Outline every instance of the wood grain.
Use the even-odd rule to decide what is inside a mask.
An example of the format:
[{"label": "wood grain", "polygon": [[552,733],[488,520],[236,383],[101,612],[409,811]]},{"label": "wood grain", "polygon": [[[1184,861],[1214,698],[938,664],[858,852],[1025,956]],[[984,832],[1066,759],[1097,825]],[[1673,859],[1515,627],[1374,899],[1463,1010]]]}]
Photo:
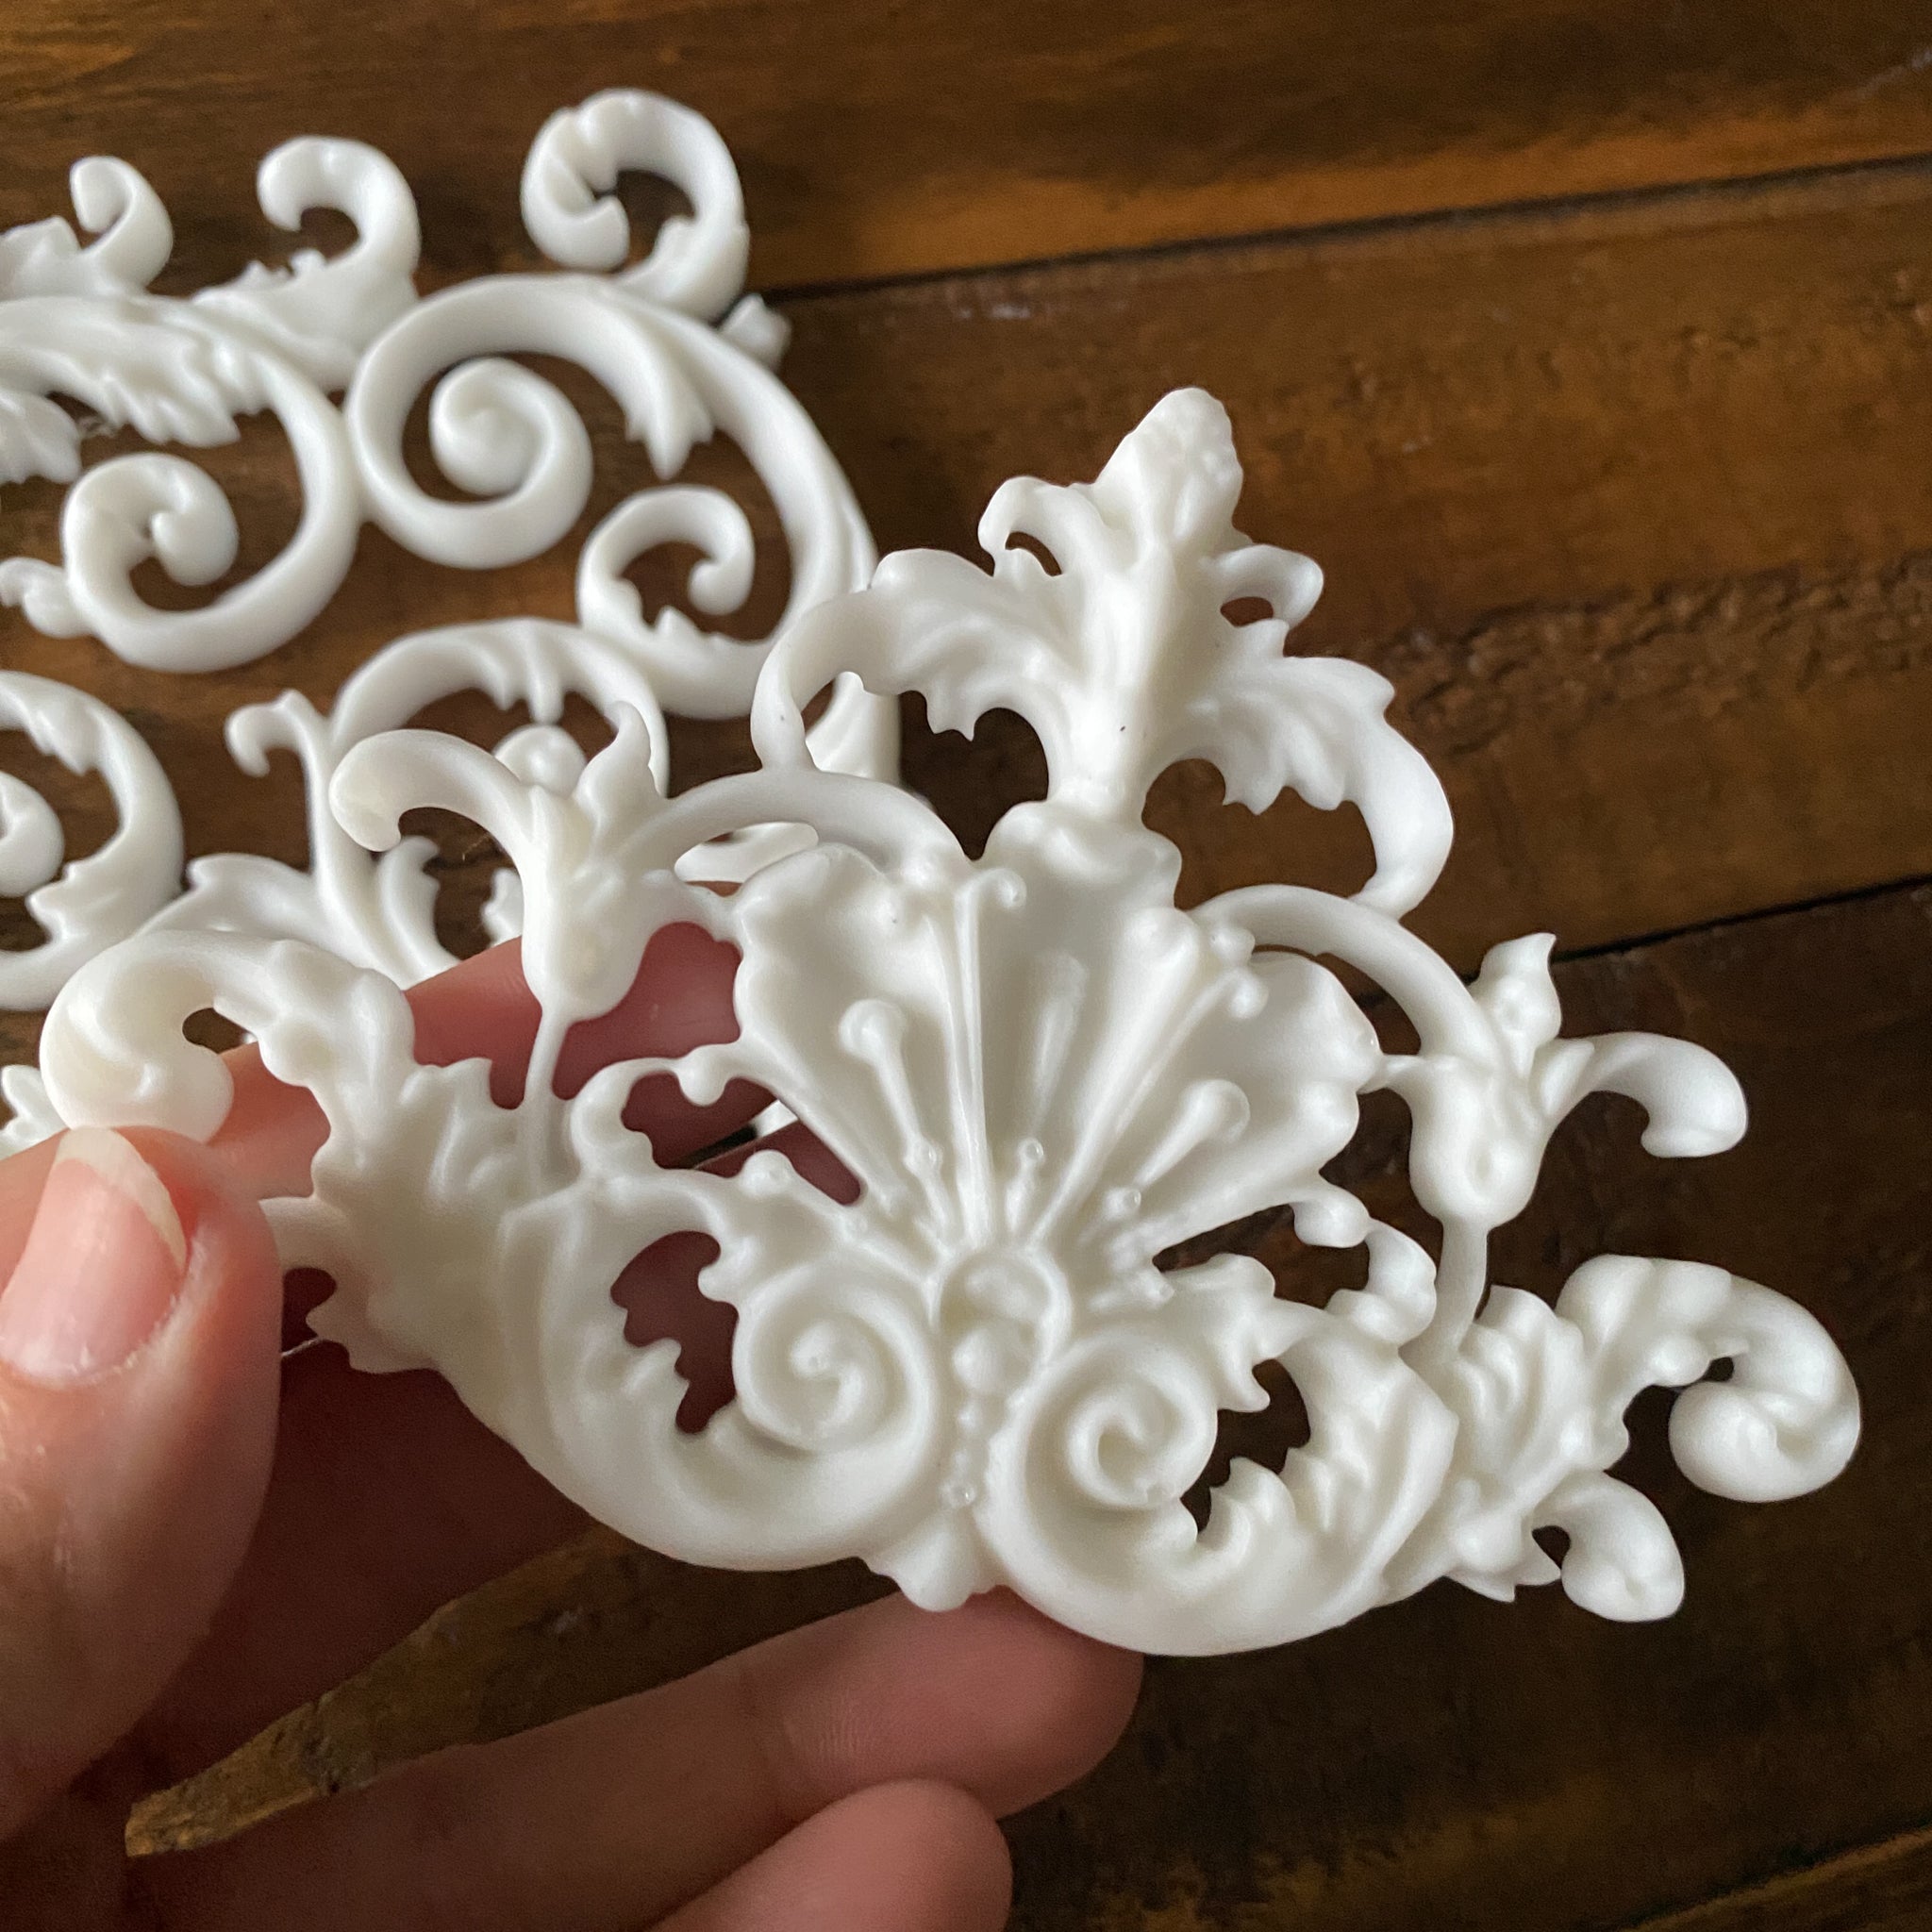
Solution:
[{"label": "wood grain", "polygon": [[1644,1923],[1631,1932],[1914,1932],[1932,1917],[1932,1826],[1850,1851],[1814,1865]]},{"label": "wood grain", "polygon": [[[1845,1347],[1864,1394],[1867,1438],[1849,1473],[1820,1496],[1759,1508],[1705,1497],[1676,1474],[1662,1448],[1662,1400],[1641,1403],[1626,1474],[1658,1500],[1686,1550],[1689,1599],[1677,1618],[1652,1626],[1600,1624],[1547,1591],[1502,1607],[1445,1585],[1306,1643],[1241,1657],[1156,1663],[1128,1739],[1085,1786],[1016,1822],[1021,1927],[1168,1932],[1292,1924],[1301,1932],[1617,1927],[1770,1880],[1780,1917],[1686,1918],[1681,1932],[1748,1923],[1824,1932],[1827,1900],[1855,1896],[1902,1926],[1924,1891],[1924,1859],[1848,1891],[1786,1874],[1932,1820],[1932,1665],[1923,1618],[1932,1581],[1921,1447],[1932,1430],[1932,1173],[1920,1156],[1932,1066],[1932,889],[1738,924],[1562,965],[1557,975],[1572,1030],[1651,1025],[1689,1034],[1729,1058],[1754,1100],[1755,1126],[1740,1149],[1716,1159],[1661,1165],[1640,1153],[1627,1103],[1596,1102],[1559,1136],[1535,1202],[1500,1240],[1498,1277],[1547,1293],[1589,1254],[1613,1250],[1711,1258],[1802,1296]],[[679,1672],[755,1634],[855,1598],[866,1586],[849,1568],[794,1578],[718,1579],[598,1539],[572,1546],[446,1613],[373,1670],[139,1820],[149,1843],[192,1834],[377,1773],[383,1762],[454,1738],[511,1728]],[[1387,1212],[1403,1193],[1399,1108],[1374,1112],[1350,1158],[1352,1175]],[[1309,1258],[1282,1226],[1266,1225],[1250,1241],[1291,1291],[1306,1285]]]},{"label": "wood grain", "polygon": [[542,116],[604,86],[642,85],[669,92],[712,116],[739,157],[753,208],[757,275],[769,286],[876,277],[1470,206],[1603,192],[1889,158],[1932,147],[1932,23],[1919,0],[1489,0],[1445,8],[1395,0],[1205,0],[1179,9],[1159,0],[842,0],[834,12],[778,0],[515,0],[457,10],[430,0],[356,0],[264,15],[218,0],[12,0],[0,15],[0,89],[9,142],[0,225],[55,211],[69,158],[105,148],[148,170],[177,218],[188,270],[232,272],[260,242],[242,198],[259,155],[294,132],[333,132],[375,142],[401,164],[422,197],[435,263],[467,275],[526,256],[513,192],[524,152]]}]

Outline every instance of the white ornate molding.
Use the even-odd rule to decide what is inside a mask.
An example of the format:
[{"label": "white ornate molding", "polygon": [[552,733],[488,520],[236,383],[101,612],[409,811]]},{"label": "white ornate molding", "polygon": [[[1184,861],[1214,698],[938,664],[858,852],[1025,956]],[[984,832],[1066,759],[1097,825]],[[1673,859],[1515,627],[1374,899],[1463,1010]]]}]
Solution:
[{"label": "white ornate molding", "polygon": [[[637,91],[612,91],[552,116],[535,140],[523,175],[522,209],[533,240],[569,273],[491,276],[459,284],[418,304],[368,348],[343,406],[373,517],[411,551],[456,567],[481,568],[532,558],[562,538],[586,508],[591,476],[591,438],[576,411],[548,381],[505,357],[521,351],[557,355],[587,368],[624,407],[627,434],[643,442],[660,483],[623,501],[591,534],[578,566],[578,606],[583,625],[627,645],[648,672],[664,708],[698,718],[742,715],[772,640],[751,643],[702,629],[674,608],[647,624],[625,571],[648,548],[677,541],[701,552],[688,583],[692,603],[713,616],[741,608],[751,587],[755,545],[742,508],[717,490],[672,484],[696,444],[722,431],[741,447],[772,499],[791,552],[791,592],[777,632],[811,606],[865,583],[875,560],[870,535],[844,476],[807,414],[772,373],[787,341],[783,321],[742,290],[748,238],[736,168],[713,127],[691,109]],[[695,213],[665,220],[640,261],[625,266],[632,237],[613,183],[624,169],[651,171],[685,192]],[[449,479],[489,500],[458,503],[428,495],[407,473],[402,431],[418,395],[445,370],[430,397],[431,453]],[[847,684],[838,702],[890,735],[890,715]],[[849,741],[864,734],[848,719],[832,735]]]},{"label": "white ornate molding", "polygon": [[32,949],[0,952],[0,1009],[34,1011],[45,1007],[82,960],[138,929],[175,891],[182,866],[182,828],[174,794],[158,763],[135,729],[108,706],[58,682],[17,672],[0,672],[0,726],[22,729],[41,752],[57,758],[73,774],[99,773],[116,808],[117,827],[95,852],[65,866],[65,838],[59,818],[47,800],[12,774],[0,773],[0,895],[24,898],[26,910],[48,933],[44,942]]},{"label": "white ornate molding", "polygon": [[188,889],[155,918],[156,926],[302,939],[408,987],[457,963],[436,936],[432,841],[415,836],[375,858],[343,830],[329,807],[329,787],[354,746],[399,727],[426,707],[459,691],[483,691],[502,708],[526,704],[536,721],[505,738],[495,753],[521,779],[568,794],[586,762],[575,741],[558,725],[567,695],[580,693],[611,720],[632,715],[644,722],[654,779],[661,788],[668,779],[668,736],[650,680],[626,648],[567,625],[534,618],[447,626],[405,637],[381,649],[345,682],[326,715],[296,692],[235,711],[225,726],[229,752],[245,771],[261,775],[276,748],[294,752],[304,771],[310,860],[306,872],[255,854],[221,854],[195,859],[188,867]]},{"label": "white ornate molding", "polygon": [[[53,636],[94,635],[128,662],[161,671],[208,671],[248,662],[297,633],[325,607],[349,568],[362,517],[362,494],[347,433],[326,392],[342,386],[374,336],[412,302],[418,234],[414,203],[399,174],[380,153],[358,142],[304,138],[278,147],[264,159],[257,186],[264,213],[290,230],[313,208],[339,209],[357,222],[358,241],[334,259],[305,250],[282,272],[253,266],[235,281],[180,301],[146,292],[173,243],[167,215],[147,182],[126,163],[96,156],[76,164],[70,177],[76,213],[99,237],[85,248],[58,218],[0,235],[0,483],[39,475],[71,485],[61,514],[62,563],[16,557],[0,563],[0,602],[19,606],[34,626]],[[231,506],[204,470],[161,451],[121,457],[81,473],[77,425],[51,397],[74,396],[115,427],[132,426],[150,441],[207,448],[235,440],[241,416],[267,409],[284,425],[304,496],[300,523],[288,546],[261,571],[199,609],[163,610],[143,603],[129,583],[134,568],[152,557],[180,584],[209,584],[233,566],[240,538]]]},{"label": "white ornate molding", "polygon": [[[366,516],[426,557],[472,569],[525,559],[563,537],[588,500],[589,434],[552,386],[503,356],[532,349],[577,359],[611,386],[660,478],[675,476],[694,445],[721,431],[740,442],[774,503],[791,556],[787,618],[868,580],[875,552],[848,484],[807,415],[772,372],[785,344],[781,321],[741,291],[748,239],[735,167],[708,123],[661,96],[623,90],[554,115],[536,138],[525,172],[522,208],[533,237],[569,273],[485,277],[416,300],[417,215],[406,184],[385,157],[354,142],[298,139],[269,155],[258,179],[263,211],[285,229],[317,207],[349,213],[357,242],[329,260],[310,251],[179,301],[147,292],[173,244],[168,216],[148,183],[124,161],[93,157],[72,170],[72,196],[89,244],[58,218],[0,234],[0,485],[38,475],[71,484],[62,513],[62,562],[16,557],[0,563],[0,597],[52,635],[92,634],[132,663],[165,673],[229,668],[268,652],[310,623],[342,582]],[[305,938],[407,984],[453,963],[433,931],[434,887],[420,840],[376,860],[342,834],[325,803],[334,769],[353,744],[459,689],[528,704],[537,722],[498,747],[517,772],[570,789],[583,759],[557,724],[566,692],[651,720],[658,780],[665,779],[662,707],[708,718],[743,713],[769,646],[702,630],[673,607],[647,623],[626,569],[655,544],[694,542],[691,601],[714,616],[741,608],[751,590],[757,549],[745,512],[723,491],[665,481],[624,500],[592,532],[578,559],[578,625],[516,618],[409,636],[384,649],[351,677],[325,716],[295,693],[236,713],[226,734],[237,760],[258,774],[279,746],[303,761],[312,846],[307,874],[248,853],[196,859],[182,897],[179,821],[162,774],[128,725],[79,693],[24,677],[0,693],[0,721],[45,734],[92,732],[124,821],[114,844],[56,882],[60,831],[44,804],[12,780],[0,781],[1,861],[51,929],[48,946],[0,960],[0,1007],[42,1008],[74,966],[160,908],[160,924]],[[268,567],[199,610],[159,611],[135,596],[130,574],[151,557],[185,584],[211,582],[233,564],[239,537],[230,505],[203,470],[164,451],[121,458],[80,473],[80,431],[57,393],[158,441],[207,447],[234,440],[242,415],[268,408],[289,434],[305,504],[294,540]],[[846,679],[811,734],[813,756],[826,768],[888,776],[896,769],[896,712]],[[688,194],[695,214],[667,219],[634,267],[615,176],[631,167],[659,173]],[[453,479],[494,500],[457,505],[419,491],[402,466],[399,439],[414,396],[432,380],[432,451]],[[801,839],[764,825],[689,858],[689,876],[736,880]],[[6,1088],[17,1109],[0,1145],[23,1144],[58,1124],[28,1071]],[[503,873],[486,920],[494,938],[519,928],[516,876]]]},{"label": "white ornate molding", "polygon": [[[1676,1546],[1654,1505],[1606,1473],[1625,1448],[1623,1409],[1644,1385],[1683,1386],[1670,1437],[1685,1472],[1719,1494],[1764,1501],[1828,1481],[1857,1438],[1857,1393],[1824,1330],[1794,1304],[1713,1266],[1609,1256],[1579,1268],[1553,1303],[1489,1280],[1488,1234],[1526,1205],[1549,1135],[1582,1094],[1609,1089],[1643,1104],[1651,1152],[1685,1158],[1730,1146],[1745,1124],[1735,1079],[1699,1047],[1640,1033],[1565,1041],[1543,937],[1498,946],[1471,987],[1400,923],[1441,869],[1451,832],[1441,787],[1383,716],[1390,687],[1360,665],[1282,655],[1320,585],[1313,564],[1232,529],[1241,475],[1220,406],[1190,391],[1159,404],[1091,486],[1006,485],[981,525],[991,573],[931,552],[888,558],[869,589],[804,613],[767,653],[751,708],[762,769],[663,798],[653,712],[608,691],[617,738],[580,768],[542,742],[501,757],[430,732],[379,732],[316,755],[342,833],[387,852],[408,808],[453,807],[492,831],[522,876],[523,963],[543,1020],[522,1104],[493,1105],[484,1061],[419,1066],[398,979],[300,939],[161,929],[135,937],[82,968],[50,1014],[42,1066],[64,1119],[213,1134],[231,1101],[224,1062],[181,1038],[182,1020],[209,1004],[256,1034],[271,1072],[315,1093],[331,1125],[308,1196],[271,1203],[287,1259],[327,1268],[339,1286],[314,1322],[372,1370],[434,1364],[476,1412],[594,1515],[692,1561],[770,1568],[858,1554],[932,1607],[1004,1581],[1065,1623],[1140,1649],[1205,1653],[1293,1640],[1448,1576],[1497,1596],[1558,1574],[1533,1532],[1566,1530],[1565,1590],[1602,1615],[1665,1615],[1683,1589]],[[882,695],[917,689],[942,725],[1008,705],[1031,721],[1048,755],[1050,795],[1008,811],[974,862],[923,803],[888,781],[822,769],[808,753],[800,704],[841,673]],[[1208,758],[1256,809],[1290,787],[1322,808],[1355,803],[1374,836],[1375,875],[1353,900],[1283,884],[1177,909],[1178,852],[1139,821],[1151,778],[1184,757]],[[549,1077],[567,1028],[615,1005],[658,928],[694,923],[739,949],[734,1041],[608,1067],[567,1101]],[[741,1077],[774,1092],[844,1165],[857,1198],[835,1201],[770,1150],[730,1174],[660,1168],[622,1112],[637,1080],[668,1071],[697,1102]],[[697,1434],[679,1431],[675,1344],[628,1345],[610,1286],[641,1249],[681,1228],[716,1240],[703,1291],[735,1308],[734,1399]],[[1239,1255],[1162,1273],[1153,1258],[1175,1243],[1275,1205],[1311,1244],[1366,1249],[1367,1284],[1317,1308],[1279,1299],[1265,1267]],[[1435,1258],[1322,1174],[1354,1134],[1360,1093],[1385,1087],[1411,1108],[1413,1188],[1443,1231]],[[1199,1531],[1180,1500],[1209,1457],[1221,1410],[1263,1407],[1256,1366],[1275,1359],[1295,1378],[1313,1429],[1278,1473],[1239,1461]],[[724,897],[679,877],[679,864],[719,836],[777,821],[816,837]],[[1420,1051],[1389,1054],[1325,958],[1366,974],[1409,1014]],[[371,719],[397,708],[383,679],[429,675],[422,642],[366,688]],[[557,195],[584,249],[608,259],[614,225]],[[692,277],[729,225],[698,192]],[[1273,614],[1236,625],[1223,608],[1256,596]]]}]

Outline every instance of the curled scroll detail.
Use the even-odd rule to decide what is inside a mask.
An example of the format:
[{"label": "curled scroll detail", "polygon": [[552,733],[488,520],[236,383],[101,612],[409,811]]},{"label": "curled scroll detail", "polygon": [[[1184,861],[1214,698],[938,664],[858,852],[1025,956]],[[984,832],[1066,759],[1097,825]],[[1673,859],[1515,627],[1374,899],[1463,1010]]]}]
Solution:
[{"label": "curled scroll detail", "polygon": [[[411,806],[458,808],[492,833],[522,878],[523,969],[543,1014],[522,1100],[494,1106],[482,1060],[418,1066],[409,1007],[391,980],[298,940],[156,931],[85,966],[51,1014],[42,1064],[66,1118],[215,1131],[229,1103],[226,1069],[180,1037],[185,1015],[211,1003],[257,1034],[270,1071],[314,1092],[330,1125],[308,1197],[275,1205],[286,1254],[327,1264],[339,1285],[315,1320],[368,1368],[434,1363],[475,1411],[595,1514],[674,1556],[759,1568],[858,1554],[932,1607],[1004,1582],[1070,1624],[1135,1647],[1202,1653],[1298,1639],[1446,1576],[1495,1596],[1547,1580],[1607,1617],[1664,1615],[1684,1586],[1676,1547],[1656,1506],[1615,1477],[1629,1402],[1645,1386],[1681,1387],[1670,1440],[1685,1474],[1724,1496],[1768,1501],[1828,1482],[1857,1440],[1857,1391],[1825,1329],[1794,1304],[1714,1266],[1610,1255],[1579,1267],[1551,1302],[1490,1279],[1489,1235],[1525,1206],[1551,1134],[1586,1093],[1636,1098],[1651,1153],[1690,1158],[1732,1145],[1745,1125],[1737,1081],[1703,1048],[1638,1032],[1566,1040],[1545,937],[1499,945],[1471,986],[1400,922],[1441,866],[1451,829],[1441,787],[1383,715],[1390,688],[1360,667],[1284,653],[1318,586],[1312,564],[1233,530],[1241,474],[1219,405],[1187,391],[1159,403],[1091,485],[1008,484],[986,516],[991,572],[927,552],[887,558],[871,588],[804,612],[767,651],[751,705],[761,769],[666,798],[649,708],[610,698],[616,735],[586,762],[540,739],[491,753],[420,730],[365,735],[334,760],[327,799],[343,836],[391,852]],[[843,674],[878,694],[918,690],[941,724],[1008,705],[1032,722],[1048,755],[1048,796],[1011,808],[973,860],[924,804],[889,781],[825,769],[807,741],[804,701]],[[1153,777],[1181,758],[1208,758],[1255,810],[1290,787],[1320,808],[1355,805],[1372,834],[1374,873],[1352,899],[1283,883],[1178,908],[1179,853],[1139,816]],[[566,1099],[551,1077],[568,1029],[623,997],[655,932],[691,923],[737,949],[734,1039],[605,1068]],[[734,1398],[695,1434],[679,1429],[675,1345],[629,1346],[608,1290],[641,1247],[682,1230],[716,1242],[702,1291],[735,1309]],[[730,1174],[661,1168],[623,1112],[638,1080],[668,1074],[700,1103],[740,1079],[776,1095],[853,1182],[838,1200],[769,1149]],[[1442,1229],[1440,1255],[1378,1221],[1325,1171],[1354,1135],[1362,1093],[1389,1089],[1410,1108],[1413,1191]],[[1286,1301],[1252,1257],[1163,1268],[1168,1250],[1273,1208],[1310,1245],[1365,1251],[1365,1284],[1315,1307]],[[1294,1379],[1311,1433],[1275,1470],[1238,1460],[1197,1521],[1188,1506],[1224,1411],[1260,1408],[1264,1362]],[[720,896],[682,875],[710,841],[777,823],[811,840]],[[1416,1051],[1387,1051],[1339,968],[1374,982],[1414,1023]],[[1554,1525],[1571,1539],[1560,1570],[1534,1539]],[[1020,532],[1052,552],[1057,574],[1009,540]],[[1226,608],[1255,597],[1269,614],[1237,625]]]}]

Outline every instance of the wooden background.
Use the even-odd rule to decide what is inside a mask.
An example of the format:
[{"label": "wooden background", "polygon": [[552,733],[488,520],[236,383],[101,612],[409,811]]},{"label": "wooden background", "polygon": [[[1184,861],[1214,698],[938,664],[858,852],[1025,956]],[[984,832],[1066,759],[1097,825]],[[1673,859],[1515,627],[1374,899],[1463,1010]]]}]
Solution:
[{"label": "wooden background", "polygon": [[[1228,402],[1248,472],[1242,527],[1318,557],[1331,586],[1303,641],[1381,668],[1458,811],[1457,856],[1416,924],[1468,968],[1493,939],[1552,927],[1572,1031],[1647,1024],[1696,1038],[1732,1061],[1754,1103],[1751,1136],[1721,1159],[1665,1167],[1639,1154],[1628,1111],[1587,1110],[1559,1141],[1537,1201],[1500,1243],[1503,1276],[1545,1291],[1601,1248],[1707,1257],[1796,1293],[1833,1328],[1862,1384],[1868,1437],[1849,1474],[1819,1497],[1757,1509],[1699,1496],[1671,1470],[1648,1403],[1633,1471],[1678,1529],[1690,1578],[1686,1609],[1661,1626],[1601,1624],[1548,1591],[1504,1607],[1447,1587],[1287,1651],[1155,1667],[1130,1736],[1083,1788],[1015,1822],[1019,1925],[1043,1932],[1224,1928],[1888,1928],[1932,1924],[1932,8],[1920,0],[1473,0],[1452,8],[1397,0],[824,0],[345,1],[271,11],[179,0],[13,0],[0,14],[1,225],[64,210],[68,161],[108,150],[146,171],[175,218],[175,291],[276,255],[249,191],[258,155],[296,131],[358,135],[391,153],[419,192],[427,285],[534,260],[515,216],[518,165],[543,115],[604,85],[656,86],[706,111],[739,157],[755,236],[752,274],[795,327],[786,373],[849,472],[881,544],[969,547],[979,505],[1009,473],[1084,478],[1162,391],[1197,381]],[[455,1738],[493,1735],[663,1677],[870,1589],[854,1571],[764,1580],[704,1575],[592,1536],[463,1601],[348,1686],[142,1815],[151,1842],[194,1838]],[[351,586],[303,639],[242,672],[172,681],[0,615],[5,662],[83,682],[134,714],[176,777],[194,849],[302,850],[294,784],[226,770],[215,725],[234,704],[294,684],[322,700],[368,650],[403,629],[464,614],[568,611],[572,545],[515,574],[435,572],[368,533]],[[1359,832],[1287,805],[1254,820],[1185,768],[1162,783],[1155,815],[1186,849],[1191,892],[1282,874],[1340,884],[1362,864]],[[1033,746],[1010,731],[968,753],[914,732],[911,774],[968,820],[1037,782]],[[264,433],[211,462],[242,514],[245,570],[285,541],[296,513],[286,450]],[[0,548],[52,554],[57,492],[23,489],[0,502]],[[607,404],[585,397],[601,448],[597,515],[644,475]],[[1372,1185],[1394,1175],[1400,1134],[1374,1112],[1356,1158]],[[687,777],[743,753],[716,729],[679,740]],[[105,830],[104,795],[66,786],[76,851]],[[480,867],[452,848],[458,910]]]}]

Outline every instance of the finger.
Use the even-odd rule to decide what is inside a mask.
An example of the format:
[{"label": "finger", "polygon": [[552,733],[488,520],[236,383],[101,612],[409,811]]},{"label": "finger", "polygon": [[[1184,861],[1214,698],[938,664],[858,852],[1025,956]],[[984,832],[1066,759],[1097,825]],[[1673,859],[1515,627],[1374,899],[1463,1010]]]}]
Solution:
[{"label": "finger", "polygon": [[239,1574],[199,1643],[142,1724],[142,1755],[159,1783],[174,1783],[213,1763],[278,1717],[349,1678],[449,1601],[555,1545],[583,1526],[582,1513],[465,1409],[447,1382],[426,1371],[372,1376],[353,1370],[341,1350],[329,1346],[308,1349],[282,1363],[282,1416],[269,1492]]},{"label": "finger", "polygon": [[1111,1746],[1131,1709],[1140,1660],[1057,1627],[1012,1598],[997,1594],[938,1616],[891,1598],[777,1639],[680,1681],[490,1746],[439,1753],[368,1789],[280,1819],[222,1846],[159,1860],[148,1876],[163,1912],[198,1924],[275,1924],[283,1932],[381,1924],[400,1932],[435,1926],[599,1928],[641,1924],[695,1898],[827,1807],[874,1785],[925,1779],[957,1786],[994,1814],[1020,1808],[1079,1776]]},{"label": "finger", "polygon": [[280,1279],[264,1219],[203,1149],[169,1135],[79,1129],[0,1165],[0,1835],[2,1839],[125,1732],[189,1652],[242,1558],[267,1478],[275,1426]]},{"label": "finger", "polygon": [[[731,1040],[738,1030],[731,992],[738,957],[732,948],[688,923],[659,929],[648,942],[630,991],[610,1011],[572,1027],[560,1054],[556,1087],[565,1098],[576,1092],[598,1068],[623,1058],[681,1056],[698,1045]],[[519,944],[513,941],[474,957],[407,992],[415,1019],[414,1057],[425,1064],[446,1065],[475,1057],[491,1060],[492,1096],[500,1106],[514,1107],[521,1095],[541,1012],[522,975]],[[230,1110],[214,1142],[262,1197],[306,1191],[309,1162],[327,1132],[322,1109],[307,1092],[273,1078],[252,1044],[225,1056],[235,1086]],[[650,1136],[658,1158],[669,1164],[716,1142],[753,1118],[771,1097],[739,1081],[711,1108],[686,1102],[668,1074],[644,1082],[625,1111],[625,1124]]]},{"label": "finger", "polygon": [[[342,1681],[450,1600],[558,1541],[582,1524],[581,1514],[464,1408],[436,1375],[362,1376],[332,1347],[296,1355],[284,1367],[282,1424],[267,1501],[243,1570],[204,1643],[144,1725],[144,1744],[161,1775],[178,1779],[217,1759],[275,1717]],[[652,939],[633,990],[613,1012],[572,1030],[558,1081],[574,1091],[605,1059],[680,1053],[735,1029],[729,997],[736,956],[692,925],[666,928]],[[487,1053],[501,1099],[516,1099],[539,1015],[512,945],[493,949],[413,991],[419,1058],[437,1063]],[[264,1192],[300,1191],[325,1124],[312,1100],[269,1076],[252,1049],[231,1056],[237,1101],[216,1144],[249,1186]],[[666,1161],[684,1158],[752,1118],[767,1097],[741,1084],[713,1108],[694,1108],[656,1081],[625,1115]],[[699,1319],[687,1370],[708,1387],[729,1374],[707,1362],[718,1341]]]},{"label": "finger", "polygon": [[953,1787],[928,1783],[897,1783],[860,1791],[827,1807],[664,1923],[660,1932],[995,1932],[1007,1923],[1011,1890],[1010,1859],[1004,1838],[985,1807]]}]

